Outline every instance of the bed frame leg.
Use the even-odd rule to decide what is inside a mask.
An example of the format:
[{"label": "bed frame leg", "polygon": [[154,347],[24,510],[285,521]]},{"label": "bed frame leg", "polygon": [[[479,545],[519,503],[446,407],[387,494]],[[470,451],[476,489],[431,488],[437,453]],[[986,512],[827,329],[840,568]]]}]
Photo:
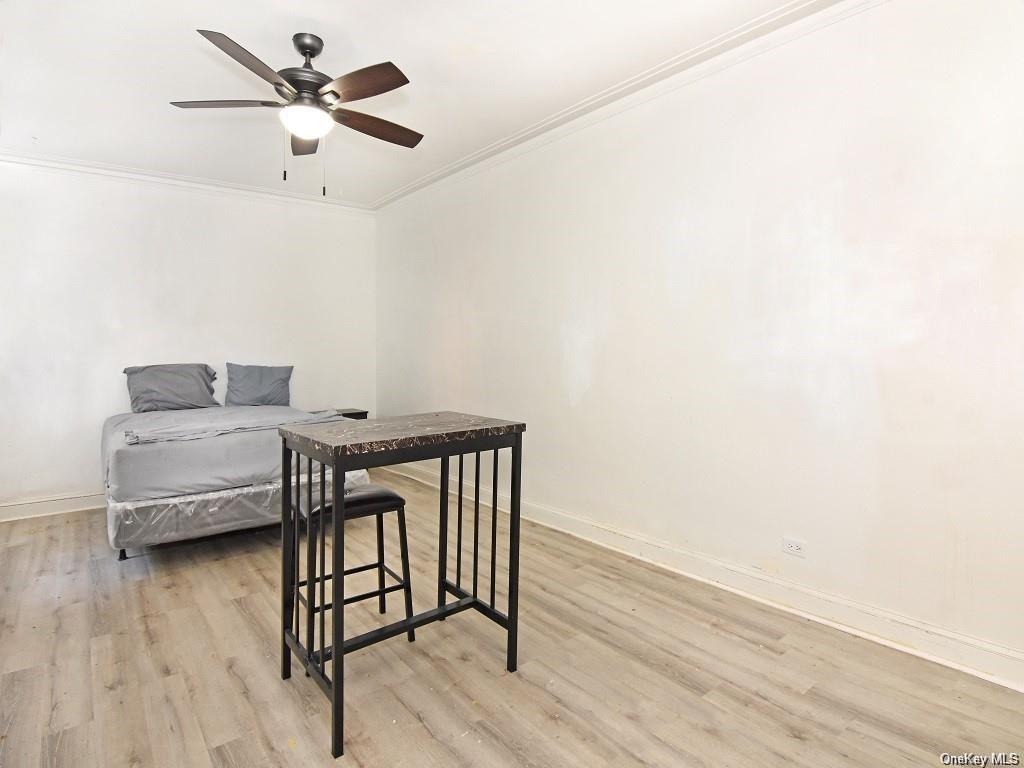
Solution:
[{"label": "bed frame leg", "polygon": [[118,561],[123,561],[127,559],[126,550],[123,548],[119,550],[118,555],[117,557]]}]

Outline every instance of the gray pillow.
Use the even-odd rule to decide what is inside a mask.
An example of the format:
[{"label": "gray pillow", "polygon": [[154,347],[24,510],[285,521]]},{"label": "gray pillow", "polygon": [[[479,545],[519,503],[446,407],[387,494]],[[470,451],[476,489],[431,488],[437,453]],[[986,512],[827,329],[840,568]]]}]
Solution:
[{"label": "gray pillow", "polygon": [[210,366],[203,364],[165,364],[124,368],[132,409],[135,413],[143,412],[211,407],[220,405],[213,397],[213,382],[216,378],[216,373]]},{"label": "gray pillow", "polygon": [[232,364],[227,362],[228,381],[225,406],[246,406],[265,405],[288,406],[290,402],[289,384],[294,366],[264,366]]}]

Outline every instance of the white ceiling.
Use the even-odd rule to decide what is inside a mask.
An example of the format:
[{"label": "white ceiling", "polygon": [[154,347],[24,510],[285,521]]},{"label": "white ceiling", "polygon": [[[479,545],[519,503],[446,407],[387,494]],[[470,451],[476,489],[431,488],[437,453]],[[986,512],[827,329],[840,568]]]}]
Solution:
[{"label": "white ceiling", "polygon": [[[815,4],[777,0],[504,0],[317,0],[128,2],[123,0],[5,0],[0,3],[0,153],[66,160],[295,193],[319,194],[322,169],[326,165],[329,197],[371,207],[399,191],[584,100],[767,14]],[[274,110],[181,110],[167,105],[172,100],[275,98],[273,89],[196,34],[196,27],[223,32],[277,70],[302,63],[291,44],[292,33],[310,31],[325,39],[325,49],[314,65],[332,76],[382,61],[393,60],[412,81],[405,88],[350,105],[422,132],[426,138],[412,151],[336,127],[322,152],[313,158],[288,158],[289,182],[281,181],[283,133]]]}]

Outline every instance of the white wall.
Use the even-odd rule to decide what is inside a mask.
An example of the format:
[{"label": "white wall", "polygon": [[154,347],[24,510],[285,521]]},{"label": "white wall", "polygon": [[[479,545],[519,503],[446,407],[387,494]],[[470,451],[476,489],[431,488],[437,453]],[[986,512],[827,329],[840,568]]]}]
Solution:
[{"label": "white wall", "polygon": [[[293,364],[292,401],[298,407],[375,406],[375,222],[371,216],[330,205],[0,162],[0,504],[101,493],[99,445],[101,423],[107,416],[130,410],[123,367],[168,362],[206,362],[218,370],[216,398],[222,403],[226,383],[225,362]],[[46,504],[0,508],[0,516],[52,509]]]},{"label": "white wall", "polygon": [[[893,0],[838,20],[861,2],[754,44],[724,68],[721,61],[668,81],[555,133],[387,207],[379,217],[378,406],[382,414],[447,408],[526,420],[524,488],[526,513],[587,536],[1024,687],[1024,563],[1019,550],[1024,537],[1024,91],[1024,4],[1014,1]],[[805,560],[781,554],[783,535],[806,540]]]}]

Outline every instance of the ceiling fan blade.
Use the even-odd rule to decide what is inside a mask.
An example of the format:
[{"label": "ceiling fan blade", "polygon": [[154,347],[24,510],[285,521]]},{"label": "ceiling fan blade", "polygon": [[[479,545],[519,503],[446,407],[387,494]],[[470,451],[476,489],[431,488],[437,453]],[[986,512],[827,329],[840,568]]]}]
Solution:
[{"label": "ceiling fan blade", "polygon": [[205,101],[188,101],[170,102],[171,105],[181,108],[235,108],[268,107],[277,108],[285,106],[285,104],[271,101],[245,100],[209,100]]},{"label": "ceiling fan blade", "polygon": [[344,103],[371,97],[400,87],[408,83],[408,78],[391,62],[385,62],[348,73],[319,88],[320,96],[333,96],[333,103]]},{"label": "ceiling fan blade", "polygon": [[310,155],[315,154],[318,148],[318,139],[305,140],[293,135],[290,136],[292,154],[295,156]]},{"label": "ceiling fan blade", "polygon": [[275,86],[282,89],[288,94],[295,95],[297,91],[275,71],[248,51],[221,33],[205,30],[197,30],[200,34],[229,56],[258,76]]},{"label": "ceiling fan blade", "polygon": [[380,118],[345,109],[340,108],[330,111],[331,116],[337,123],[376,138],[413,149],[424,136],[417,132]]}]

